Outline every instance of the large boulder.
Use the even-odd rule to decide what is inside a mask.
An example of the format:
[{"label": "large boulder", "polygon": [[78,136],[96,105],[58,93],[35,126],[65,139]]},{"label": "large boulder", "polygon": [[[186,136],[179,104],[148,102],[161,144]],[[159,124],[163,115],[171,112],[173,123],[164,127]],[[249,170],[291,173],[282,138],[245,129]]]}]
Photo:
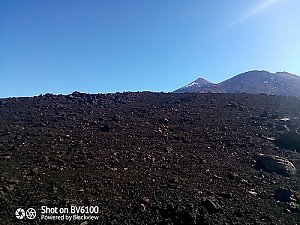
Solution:
[{"label": "large boulder", "polygon": [[295,150],[299,152],[300,152],[300,133],[297,131],[291,131],[283,134],[277,139],[275,141],[276,146],[280,147],[281,148],[291,150]]},{"label": "large boulder", "polygon": [[275,191],[274,196],[276,200],[283,202],[291,202],[291,198],[293,194],[292,190],[285,188],[277,188]]},{"label": "large boulder", "polygon": [[285,158],[272,155],[270,155],[258,154],[254,156],[255,163],[255,167],[259,169],[261,169],[267,172],[274,172],[277,174],[289,177],[290,176],[294,176],[296,173],[296,169],[294,165],[289,161]]}]

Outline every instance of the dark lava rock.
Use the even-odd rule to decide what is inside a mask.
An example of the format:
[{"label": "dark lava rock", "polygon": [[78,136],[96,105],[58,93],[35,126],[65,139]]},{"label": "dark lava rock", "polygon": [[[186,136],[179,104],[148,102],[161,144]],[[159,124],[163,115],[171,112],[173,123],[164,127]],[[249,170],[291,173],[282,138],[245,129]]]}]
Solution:
[{"label": "dark lava rock", "polygon": [[[196,214],[190,209],[185,209],[179,210],[179,209],[176,205],[176,208],[172,203],[168,203],[165,208],[159,210],[162,217],[165,218],[165,221],[169,221],[171,224],[178,225],[184,224],[189,225],[195,225],[196,223]],[[160,224],[164,224],[166,223],[162,223]]]},{"label": "dark lava rock", "polygon": [[219,194],[222,198],[227,199],[231,199],[233,197],[232,194],[233,193],[222,192]]},{"label": "dark lava rock", "polygon": [[211,221],[210,216],[205,208],[201,207],[199,207],[197,211],[196,218],[196,225],[208,225],[212,224]]},{"label": "dark lava rock", "polygon": [[178,212],[177,219],[175,223],[176,224],[182,224],[193,225],[197,222],[194,221],[196,220],[195,215],[191,214],[193,213],[187,210],[182,210]]},{"label": "dark lava rock", "polygon": [[4,106],[6,103],[4,100],[0,100],[0,106]]},{"label": "dark lava rock", "polygon": [[295,203],[296,202],[292,202],[288,204],[287,209],[293,213],[296,213],[300,211],[300,207],[299,204]]},{"label": "dark lava rock", "polygon": [[291,150],[295,150],[299,152],[300,152],[300,133],[296,131],[290,131],[290,132],[282,134],[279,138],[275,140],[275,145],[280,148]]},{"label": "dark lava rock", "polygon": [[285,158],[272,155],[268,155],[258,154],[254,156],[254,160],[257,162],[255,164],[256,168],[261,169],[267,172],[274,172],[280,175],[287,176],[287,177],[292,176],[293,176],[296,174],[296,170],[295,166],[291,162],[286,159]]},{"label": "dark lava rock", "polygon": [[232,102],[226,105],[227,107],[238,108],[238,104],[236,102]]},{"label": "dark lava rock", "polygon": [[234,172],[229,172],[226,176],[227,178],[231,180],[236,180],[234,179],[238,178],[238,174]]},{"label": "dark lava rock", "polygon": [[168,124],[169,122],[170,121],[166,118],[162,118],[158,120],[158,123],[164,124]]},{"label": "dark lava rock", "polygon": [[209,197],[211,198],[208,198],[201,203],[201,207],[202,206],[206,209],[209,214],[214,214],[219,212],[222,211],[222,207],[214,197]]},{"label": "dark lava rock", "polygon": [[103,132],[107,132],[111,131],[111,128],[106,124],[102,126],[100,126],[99,130]]},{"label": "dark lava rock", "polygon": [[290,189],[283,188],[279,188],[275,190],[275,194],[274,196],[276,200],[283,202],[289,202],[291,201],[291,197],[293,193],[292,192]]}]

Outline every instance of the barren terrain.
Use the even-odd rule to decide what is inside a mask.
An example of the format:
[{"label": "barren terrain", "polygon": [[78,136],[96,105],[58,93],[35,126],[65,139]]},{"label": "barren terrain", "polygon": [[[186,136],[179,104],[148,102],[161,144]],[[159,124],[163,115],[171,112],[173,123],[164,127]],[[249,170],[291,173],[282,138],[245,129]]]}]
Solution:
[{"label": "barren terrain", "polygon": [[[279,224],[300,224],[299,199],[283,201],[275,197],[275,191],[278,187],[300,192],[300,153],[292,149],[288,150],[276,146],[274,140],[286,131],[300,128],[300,98],[262,95],[234,94],[173,94],[144,92],[138,93],[95,94],[91,95],[75,92],[67,96],[47,94],[39,97],[0,99],[0,168],[1,172],[0,195],[0,224],[160,224]],[[70,205],[99,206],[98,221],[40,221],[40,208],[45,205],[51,207],[70,207]],[[256,168],[253,158],[258,153],[268,154],[284,157],[294,164],[297,170],[296,175],[288,177]],[[24,219],[20,220],[15,217],[15,210],[20,207],[25,209],[34,207],[37,211],[37,218],[33,220]]]}]

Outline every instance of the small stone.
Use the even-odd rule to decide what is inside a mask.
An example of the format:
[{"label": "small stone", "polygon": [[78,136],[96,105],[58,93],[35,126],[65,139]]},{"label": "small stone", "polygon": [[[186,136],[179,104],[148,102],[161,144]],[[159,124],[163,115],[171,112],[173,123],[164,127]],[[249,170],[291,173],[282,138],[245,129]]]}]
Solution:
[{"label": "small stone", "polygon": [[106,124],[104,125],[99,128],[100,130],[100,131],[104,132],[108,132],[111,131],[111,128]]},{"label": "small stone", "polygon": [[46,127],[48,125],[46,123],[42,122],[40,123],[40,127]]},{"label": "small stone", "polygon": [[115,121],[120,121],[121,117],[120,115],[116,114],[112,116],[112,120]]},{"label": "small stone", "polygon": [[175,208],[173,204],[172,203],[168,203],[166,206],[166,210],[169,212],[170,212],[174,211],[174,207]]},{"label": "small stone", "polygon": [[243,211],[239,208],[234,211],[234,215],[240,218],[243,217]]},{"label": "small stone", "polygon": [[12,192],[15,188],[15,186],[13,185],[8,185],[6,186],[2,189],[6,192]]},{"label": "small stone", "polygon": [[170,121],[166,118],[162,118],[158,120],[159,123],[164,124],[168,124],[169,122]]},{"label": "small stone", "polygon": [[230,172],[227,174],[227,178],[231,180],[235,180],[238,176],[238,174],[234,172]]},{"label": "small stone", "polygon": [[274,196],[276,200],[283,202],[289,202],[291,201],[291,197],[293,193],[292,192],[290,189],[282,188],[278,188],[275,190],[275,194]]},{"label": "small stone", "polygon": [[293,202],[292,202],[288,204],[287,207],[288,210],[293,213],[297,213],[299,210],[299,205],[297,203]]},{"label": "small stone", "polygon": [[238,104],[236,102],[232,102],[226,105],[227,107],[238,108]]},{"label": "small stone", "polygon": [[173,183],[178,183],[178,179],[175,177],[174,177],[170,179],[170,182]]},{"label": "small stone", "polygon": [[248,192],[248,193],[254,196],[257,196],[257,192],[251,190],[249,191]]},{"label": "small stone", "polygon": [[113,159],[110,161],[110,165],[113,166],[118,166],[120,163],[118,159]]},{"label": "small stone", "polygon": [[279,121],[284,122],[290,121],[290,118],[288,117],[283,118],[279,119]]},{"label": "small stone", "polygon": [[28,176],[33,176],[37,174],[39,169],[40,168],[37,167],[33,168],[29,171]]},{"label": "small stone", "polygon": [[3,157],[5,161],[6,160],[8,160],[6,161],[11,160],[11,156],[9,155]]},{"label": "small stone", "polygon": [[189,158],[192,160],[196,159],[196,156],[193,154],[192,154],[188,156],[190,157]]},{"label": "small stone", "polygon": [[141,204],[139,205],[140,207],[141,212],[142,211],[146,211],[146,207],[145,204]]},{"label": "small stone", "polygon": [[49,161],[49,157],[45,155],[43,156],[42,157],[42,161],[48,163]]},{"label": "small stone", "polygon": [[247,180],[243,179],[242,178],[240,182],[245,184],[249,184],[249,182]]},{"label": "small stone", "polygon": [[0,101],[0,106],[3,106],[7,103],[3,100]]},{"label": "small stone", "polygon": [[223,192],[219,194],[222,198],[227,199],[231,199],[233,197],[231,193]]},{"label": "small stone", "polygon": [[167,169],[169,167],[165,164],[162,164],[161,167],[163,169]]},{"label": "small stone", "polygon": [[202,158],[199,159],[199,164],[206,164],[207,163],[206,159]]},{"label": "small stone", "polygon": [[14,178],[8,180],[8,184],[18,184],[20,181],[16,179],[12,179]]},{"label": "small stone", "polygon": [[45,204],[45,205],[49,203],[49,199],[44,198],[40,200],[40,203]]},{"label": "small stone", "polygon": [[260,119],[266,119],[270,118],[270,113],[268,111],[264,110],[265,111],[261,114],[259,116]]},{"label": "small stone", "polygon": [[141,200],[141,201],[143,204],[147,204],[151,201],[150,200],[148,197],[143,197]]}]

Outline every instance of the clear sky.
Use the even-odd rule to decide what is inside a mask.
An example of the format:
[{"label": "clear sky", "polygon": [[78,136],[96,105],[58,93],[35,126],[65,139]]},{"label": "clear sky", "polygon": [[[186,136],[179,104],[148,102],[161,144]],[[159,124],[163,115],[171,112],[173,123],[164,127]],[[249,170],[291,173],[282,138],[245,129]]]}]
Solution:
[{"label": "clear sky", "polygon": [[300,0],[155,0],[0,0],[0,97],[40,95],[42,93],[67,94],[76,90],[81,92],[98,93],[148,90],[169,92],[189,83],[200,76],[212,82],[219,82],[246,71],[256,69],[274,72],[285,71],[300,75]]}]

